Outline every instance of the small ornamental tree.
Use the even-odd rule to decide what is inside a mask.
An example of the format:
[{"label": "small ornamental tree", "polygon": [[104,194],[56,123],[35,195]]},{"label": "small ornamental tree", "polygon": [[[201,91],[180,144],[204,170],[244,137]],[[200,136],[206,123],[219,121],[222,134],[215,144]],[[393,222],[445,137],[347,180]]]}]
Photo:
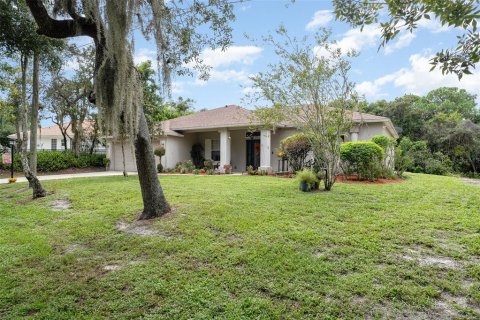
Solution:
[{"label": "small ornamental tree", "polygon": [[378,178],[378,170],[384,157],[384,152],[380,146],[373,142],[359,141],[361,142],[349,142],[342,144],[340,151],[341,160],[344,162],[346,174],[356,174],[359,179],[374,180]]},{"label": "small ornamental tree", "polygon": [[157,148],[154,151],[155,156],[159,157],[159,162],[157,166],[157,170],[159,173],[163,172],[163,166],[161,162],[161,158],[165,155],[166,151],[164,147],[162,146]]},{"label": "small ornamental tree", "polygon": [[303,133],[299,133],[281,140],[280,145],[281,150],[285,155],[288,161],[289,166],[291,167],[294,172],[298,171],[303,170],[308,153],[311,151],[311,145],[309,140],[307,136]]},{"label": "small ornamental tree", "polygon": [[327,31],[323,30],[316,34],[314,41],[309,41],[305,38],[301,39],[290,36],[284,27],[280,27],[277,33],[279,38],[270,36],[265,39],[266,44],[273,46],[279,58],[279,62],[275,64],[270,64],[267,71],[258,73],[250,78],[252,82],[252,86],[255,90],[247,96],[254,102],[264,104],[265,100],[269,102],[268,106],[257,105],[257,109],[255,113],[255,122],[262,123],[264,127],[270,128],[280,126],[285,123],[290,123],[306,136],[310,141],[313,157],[316,164],[325,174],[323,179],[325,190],[331,190],[336,180],[336,175],[339,170],[341,137],[352,125],[351,111],[357,106],[357,97],[354,91],[354,84],[349,80],[350,64],[348,59],[353,53],[344,54],[339,50],[333,48]]}]

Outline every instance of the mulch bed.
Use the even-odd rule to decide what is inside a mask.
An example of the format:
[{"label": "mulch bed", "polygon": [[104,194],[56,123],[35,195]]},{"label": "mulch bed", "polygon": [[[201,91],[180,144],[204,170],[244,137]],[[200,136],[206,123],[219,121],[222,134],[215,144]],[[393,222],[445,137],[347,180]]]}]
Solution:
[{"label": "mulch bed", "polygon": [[340,175],[342,176],[337,176],[337,182],[351,183],[364,184],[382,184],[395,183],[399,183],[404,181],[406,180],[401,178],[389,179],[379,179],[375,181],[361,180],[359,180],[357,176],[348,176],[346,180],[344,175]]}]

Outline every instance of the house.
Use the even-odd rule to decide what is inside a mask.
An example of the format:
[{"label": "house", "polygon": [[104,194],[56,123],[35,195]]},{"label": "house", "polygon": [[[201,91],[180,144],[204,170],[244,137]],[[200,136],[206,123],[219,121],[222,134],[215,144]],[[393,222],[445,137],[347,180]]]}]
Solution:
[{"label": "house", "polygon": [[[252,125],[251,121],[252,111],[235,105],[227,105],[227,106],[191,114],[162,122],[162,136],[153,139],[153,148],[161,146],[165,147],[166,153],[161,160],[164,168],[174,168],[178,162],[191,159],[190,152],[194,144],[198,143],[202,145],[204,152],[204,159],[214,159],[221,171],[224,164],[231,164],[234,171],[243,172],[250,165],[261,170],[272,171],[281,171],[281,160],[274,152],[279,148],[281,140],[298,132],[293,126],[287,124],[274,130],[262,130],[250,132]],[[398,139],[398,134],[389,118],[362,113],[354,112],[352,120],[357,124],[345,135],[345,141],[370,140],[373,136],[382,134]],[[118,141],[109,141],[107,149],[107,157],[111,159],[110,170],[123,170],[122,143]],[[133,145],[129,143],[124,145],[125,153],[125,165],[127,171],[136,171],[135,159]]]},{"label": "house", "polygon": [[[66,133],[67,137],[66,142],[66,149],[65,146],[65,141],[59,126],[55,124],[44,128],[38,128],[37,133],[37,150],[40,151],[46,150],[49,151],[58,151],[71,150],[72,145],[73,133],[71,129],[70,123],[66,122],[68,123],[64,123],[64,127],[67,128]],[[93,127],[92,121],[84,121],[83,126],[84,132],[88,133]],[[104,145],[100,144],[97,144],[93,152],[100,153],[105,153],[106,149]],[[28,131],[27,152],[30,148],[30,131]],[[17,138],[16,134],[12,134],[7,137],[10,139],[15,139]],[[85,142],[83,148],[88,149],[90,145],[89,142]]]}]

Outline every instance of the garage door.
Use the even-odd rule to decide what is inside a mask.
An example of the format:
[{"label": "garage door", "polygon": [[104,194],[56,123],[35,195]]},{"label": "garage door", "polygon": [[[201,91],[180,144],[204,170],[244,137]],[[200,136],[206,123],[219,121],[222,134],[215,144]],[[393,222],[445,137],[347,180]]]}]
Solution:
[{"label": "garage door", "polygon": [[[133,172],[137,171],[136,166],[134,151],[133,145],[126,143],[124,145],[125,158],[125,162],[126,170],[132,172]],[[121,143],[115,143],[114,146],[114,170],[117,171],[123,171],[123,166],[122,147]]]}]

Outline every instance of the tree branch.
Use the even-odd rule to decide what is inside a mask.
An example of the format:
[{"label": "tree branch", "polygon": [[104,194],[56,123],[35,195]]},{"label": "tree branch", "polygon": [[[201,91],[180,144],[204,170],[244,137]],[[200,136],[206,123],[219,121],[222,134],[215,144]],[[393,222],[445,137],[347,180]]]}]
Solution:
[{"label": "tree branch", "polygon": [[77,16],[79,19],[72,19],[58,20],[54,19],[50,16],[43,3],[42,0],[25,0],[28,6],[39,28],[38,27],[37,33],[43,35],[53,38],[60,39],[81,36],[88,36],[95,39],[97,34],[96,29],[96,25],[83,17]]}]

